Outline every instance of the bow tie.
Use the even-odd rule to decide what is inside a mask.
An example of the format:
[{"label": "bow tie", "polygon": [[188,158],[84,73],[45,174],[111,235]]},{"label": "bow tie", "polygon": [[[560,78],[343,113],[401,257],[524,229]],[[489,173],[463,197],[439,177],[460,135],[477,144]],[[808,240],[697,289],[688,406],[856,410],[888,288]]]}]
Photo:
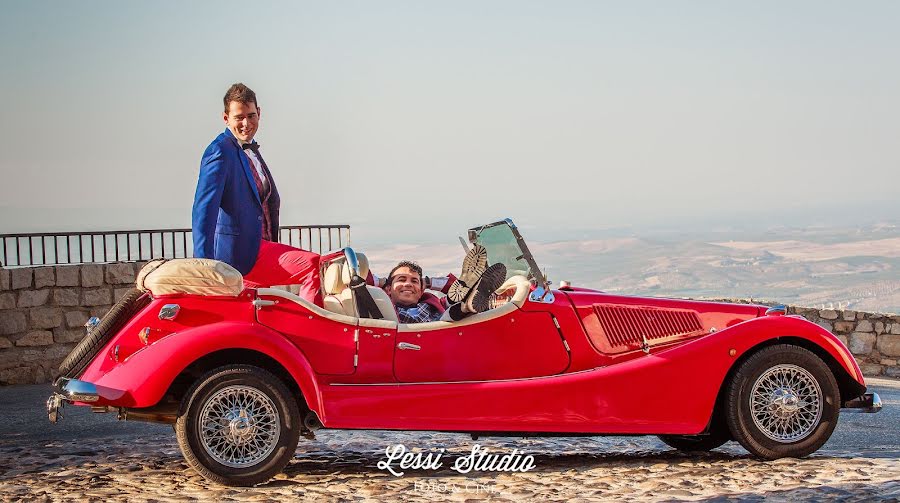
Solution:
[{"label": "bow tie", "polygon": [[245,150],[251,150],[255,153],[259,153],[258,152],[260,145],[259,143],[244,143],[246,144],[242,144],[242,149]]}]

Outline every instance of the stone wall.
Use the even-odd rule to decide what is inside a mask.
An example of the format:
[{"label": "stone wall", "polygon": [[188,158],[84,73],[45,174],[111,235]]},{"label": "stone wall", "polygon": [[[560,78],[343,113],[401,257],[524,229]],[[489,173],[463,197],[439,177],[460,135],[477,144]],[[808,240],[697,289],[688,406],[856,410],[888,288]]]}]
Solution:
[{"label": "stone wall", "polygon": [[847,345],[865,375],[876,376],[900,377],[900,324],[900,315],[868,313],[849,310],[817,309],[791,306],[788,311],[793,314],[798,314],[832,332]]},{"label": "stone wall", "polygon": [[[4,269],[0,268],[0,385],[50,382],[58,366],[85,333],[84,324],[90,316],[102,317],[131,287],[143,262]],[[895,315],[797,307],[789,307],[789,313],[801,315],[834,333],[848,346],[866,375],[900,377],[900,316]]]},{"label": "stone wall", "polygon": [[96,264],[0,269],[0,385],[49,382],[62,361],[85,334],[84,323],[92,316],[102,317],[118,299],[133,286],[136,273],[144,263],[116,263],[100,265]]}]

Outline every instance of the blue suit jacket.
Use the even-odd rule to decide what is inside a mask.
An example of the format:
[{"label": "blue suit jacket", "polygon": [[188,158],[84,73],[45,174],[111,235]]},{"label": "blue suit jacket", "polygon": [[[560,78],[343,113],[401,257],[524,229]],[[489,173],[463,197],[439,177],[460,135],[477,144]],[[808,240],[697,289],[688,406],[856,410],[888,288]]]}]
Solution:
[{"label": "blue suit jacket", "polygon": [[[263,216],[262,207],[249,160],[230,130],[226,129],[207,148],[202,157],[198,181],[192,211],[192,230],[195,257],[216,259],[230,264],[243,274],[247,274],[255,263],[261,241]],[[280,199],[270,173],[260,155],[263,167],[272,182],[270,195],[268,199],[271,237],[277,240],[279,224],[279,213]]]}]

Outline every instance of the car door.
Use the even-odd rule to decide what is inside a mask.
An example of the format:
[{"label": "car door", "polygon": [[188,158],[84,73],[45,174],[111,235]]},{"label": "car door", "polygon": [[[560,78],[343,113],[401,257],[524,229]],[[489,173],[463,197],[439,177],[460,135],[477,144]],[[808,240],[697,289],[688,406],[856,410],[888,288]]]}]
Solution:
[{"label": "car door", "polygon": [[394,353],[394,377],[404,383],[431,382],[487,381],[545,376],[563,373],[570,363],[568,349],[550,314],[545,312],[523,312],[511,303],[494,310],[479,314],[456,323],[438,322],[419,324],[401,324],[398,328]]}]

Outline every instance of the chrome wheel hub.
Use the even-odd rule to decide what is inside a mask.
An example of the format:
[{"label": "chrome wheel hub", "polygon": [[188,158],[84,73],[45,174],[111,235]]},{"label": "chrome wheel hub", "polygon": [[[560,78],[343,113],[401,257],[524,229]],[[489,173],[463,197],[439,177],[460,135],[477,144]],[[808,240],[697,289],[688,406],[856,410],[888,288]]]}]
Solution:
[{"label": "chrome wheel hub", "polygon": [[206,400],[199,414],[198,425],[199,437],[206,452],[218,462],[226,466],[237,468],[249,467],[265,459],[276,447],[280,434],[280,422],[277,410],[273,401],[258,389],[248,386],[236,385],[226,387],[219,390]]},{"label": "chrome wheel hub", "polygon": [[781,364],[769,369],[760,376],[752,386],[750,400],[750,409],[754,424],[767,437],[778,442],[785,443],[795,442],[807,437],[818,425],[822,415],[823,399],[820,387],[816,379],[805,369],[795,365]]}]

